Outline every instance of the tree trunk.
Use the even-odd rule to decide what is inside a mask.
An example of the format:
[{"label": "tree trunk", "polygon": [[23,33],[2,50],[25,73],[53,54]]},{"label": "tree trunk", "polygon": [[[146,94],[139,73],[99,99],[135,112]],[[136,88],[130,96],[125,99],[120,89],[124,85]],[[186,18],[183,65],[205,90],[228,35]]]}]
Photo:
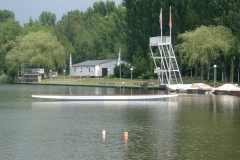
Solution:
[{"label": "tree trunk", "polygon": [[198,62],[196,62],[195,67],[195,80],[197,80],[197,76],[198,66]]},{"label": "tree trunk", "polygon": [[203,63],[201,63],[201,82],[203,82],[203,77],[204,67]]},{"label": "tree trunk", "polygon": [[219,63],[221,64],[223,75],[223,83],[227,83],[228,81],[226,72],[225,63],[223,62]]},{"label": "tree trunk", "polygon": [[232,83],[233,85],[234,73],[234,58],[231,58],[231,65],[230,78],[230,83]]},{"label": "tree trunk", "polygon": [[208,59],[207,70],[208,71],[207,76],[207,80],[209,83],[210,79],[210,69],[211,63],[211,59]]},{"label": "tree trunk", "polygon": [[183,54],[179,54],[179,71],[182,76],[183,76],[182,73],[182,59],[183,59],[181,55]]}]

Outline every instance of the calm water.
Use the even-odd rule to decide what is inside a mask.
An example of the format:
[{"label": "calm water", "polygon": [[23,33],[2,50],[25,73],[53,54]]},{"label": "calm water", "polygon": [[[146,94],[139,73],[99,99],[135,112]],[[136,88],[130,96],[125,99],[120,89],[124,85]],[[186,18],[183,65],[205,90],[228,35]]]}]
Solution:
[{"label": "calm water", "polygon": [[[155,101],[125,102],[68,102],[43,100],[31,98],[31,94],[77,94],[81,93],[88,94],[109,94],[120,93],[119,89],[109,88],[79,87],[62,86],[26,85],[0,85],[0,155],[1,159],[23,159],[28,160],[37,159],[87,159],[155,159],[240,159],[240,98],[232,96],[216,95],[181,94],[177,97],[164,100]],[[130,90],[124,89],[123,94],[130,94],[157,93],[160,91],[137,90]],[[126,130],[129,134],[129,138],[127,142],[123,142],[123,134]],[[102,139],[102,130],[106,130],[106,138]]]}]

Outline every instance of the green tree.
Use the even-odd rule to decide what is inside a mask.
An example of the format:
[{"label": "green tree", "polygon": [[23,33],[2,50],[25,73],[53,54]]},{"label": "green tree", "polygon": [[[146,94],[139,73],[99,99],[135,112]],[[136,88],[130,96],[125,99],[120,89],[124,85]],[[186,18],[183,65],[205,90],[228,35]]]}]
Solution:
[{"label": "green tree", "polygon": [[21,30],[21,26],[20,26],[19,22],[17,22],[12,19],[8,19],[6,22],[0,23],[0,70],[6,72],[6,68],[4,58],[5,60],[6,53],[11,50],[12,46],[7,42],[14,40],[18,35],[20,35]]},{"label": "green tree", "polygon": [[31,32],[39,32],[37,31],[49,32],[53,34],[55,33],[55,29],[54,26],[45,25],[43,26],[36,22],[32,22],[30,21],[29,23],[25,23],[23,27],[22,26],[21,35],[25,35]]},{"label": "green tree", "polygon": [[56,22],[56,15],[54,13],[43,11],[40,15],[38,19],[39,24],[43,26],[45,25],[54,26]]},{"label": "green tree", "polygon": [[14,41],[8,43],[12,43],[13,49],[9,52],[7,54],[5,59],[7,62],[8,66],[8,70],[17,69],[15,68],[19,69],[22,63],[37,64],[43,65],[45,69],[45,71],[49,72],[49,70],[56,70],[61,69],[61,70],[65,68],[65,53],[64,48],[57,40],[57,38],[50,33],[48,32],[38,31],[40,32],[33,33],[35,32],[28,33],[28,34],[24,36],[20,36]]},{"label": "green tree", "polygon": [[198,62],[201,64],[207,64],[208,66],[208,73],[210,69],[211,60],[216,62],[220,65],[225,76],[225,82],[227,81],[226,76],[226,71],[225,62],[226,58],[232,54],[232,52],[236,46],[234,45],[236,40],[232,33],[228,28],[221,26],[213,27],[209,27],[201,26],[195,30],[181,34],[178,37],[182,43],[178,44],[175,48],[177,51],[181,53],[181,57],[183,57],[183,62],[187,65],[191,67],[192,66]]},{"label": "green tree", "polygon": [[15,16],[13,12],[5,9],[4,10],[0,10],[0,23],[8,21],[10,19],[11,19],[15,20]]},{"label": "green tree", "polygon": [[79,10],[71,11],[62,17],[60,21],[55,25],[56,34],[58,38],[61,43],[66,49],[67,53],[72,53],[73,59],[73,63],[78,63],[85,60],[94,59],[110,59],[117,58],[117,54],[120,47],[122,50],[122,59],[126,59],[127,52],[126,51],[126,43],[125,41],[126,37],[125,28],[126,30],[125,15],[125,10],[122,6],[116,7],[114,2],[95,2],[93,8],[88,8],[87,12],[80,12]]}]

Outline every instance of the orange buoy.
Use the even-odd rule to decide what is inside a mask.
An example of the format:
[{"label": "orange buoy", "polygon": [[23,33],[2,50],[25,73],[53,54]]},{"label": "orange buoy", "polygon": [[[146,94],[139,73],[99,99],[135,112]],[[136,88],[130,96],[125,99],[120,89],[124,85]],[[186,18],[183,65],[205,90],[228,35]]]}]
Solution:
[{"label": "orange buoy", "polygon": [[124,132],[124,141],[128,141],[128,132]]}]

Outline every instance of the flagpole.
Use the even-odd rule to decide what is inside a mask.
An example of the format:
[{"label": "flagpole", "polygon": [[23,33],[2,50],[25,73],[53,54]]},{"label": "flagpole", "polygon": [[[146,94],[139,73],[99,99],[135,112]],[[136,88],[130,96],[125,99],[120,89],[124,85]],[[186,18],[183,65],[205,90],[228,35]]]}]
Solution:
[{"label": "flagpole", "polygon": [[172,18],[171,5],[170,8],[169,16],[169,20],[170,34],[170,44],[171,42],[171,38],[172,40],[171,35],[172,22]]},{"label": "flagpole", "polygon": [[160,23],[161,35],[161,44],[162,42],[162,7],[160,10]]},{"label": "flagpole", "polygon": [[71,74],[72,62],[72,56],[70,52],[70,54],[69,67],[69,71],[70,81],[71,79]]},{"label": "flagpole", "polygon": [[119,52],[120,64],[120,87],[121,85],[121,48],[119,48]]}]

